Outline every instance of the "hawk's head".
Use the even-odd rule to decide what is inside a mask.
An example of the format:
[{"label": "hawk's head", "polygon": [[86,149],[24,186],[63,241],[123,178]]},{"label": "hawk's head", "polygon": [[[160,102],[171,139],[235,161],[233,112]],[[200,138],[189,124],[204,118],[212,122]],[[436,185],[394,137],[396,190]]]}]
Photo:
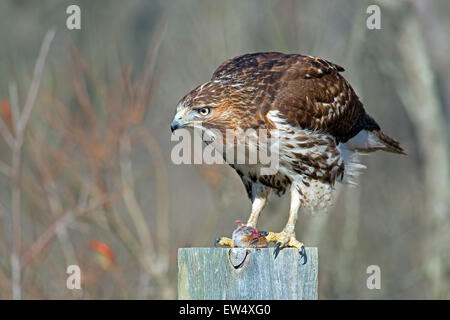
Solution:
[{"label": "hawk's head", "polygon": [[245,110],[242,106],[246,100],[240,88],[231,84],[216,80],[207,82],[197,87],[180,100],[177,106],[176,114],[171,124],[171,128],[172,132],[177,129],[185,127],[192,127],[224,130],[225,128],[234,129],[238,124],[238,120],[244,117]]}]

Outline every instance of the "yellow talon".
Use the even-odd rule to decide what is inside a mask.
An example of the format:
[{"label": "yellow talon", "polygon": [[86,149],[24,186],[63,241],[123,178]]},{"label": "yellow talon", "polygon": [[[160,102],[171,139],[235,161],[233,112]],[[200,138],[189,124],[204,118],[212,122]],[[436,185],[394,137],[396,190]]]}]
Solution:
[{"label": "yellow talon", "polygon": [[285,247],[292,247],[297,248],[297,249],[302,256],[305,256],[305,260],[306,262],[306,257],[305,253],[304,244],[296,239],[294,234],[288,233],[283,231],[279,233],[269,232],[267,236],[266,235],[266,240],[269,242],[275,242],[276,244],[276,248],[274,251],[274,257],[275,259],[278,255],[281,249]]}]

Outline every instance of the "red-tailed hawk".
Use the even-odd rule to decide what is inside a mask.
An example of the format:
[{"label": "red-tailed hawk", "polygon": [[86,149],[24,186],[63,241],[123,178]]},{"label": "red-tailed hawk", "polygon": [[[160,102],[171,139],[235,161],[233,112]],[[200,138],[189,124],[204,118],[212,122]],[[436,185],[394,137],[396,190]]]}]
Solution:
[{"label": "red-tailed hawk", "polygon": [[[291,198],[290,212],[287,224],[281,232],[265,234],[267,241],[277,243],[276,256],[281,248],[287,246],[296,247],[300,253],[304,252],[303,244],[296,240],[294,230],[299,207],[325,208],[330,201],[334,182],[349,183],[362,166],[355,157],[360,152],[366,153],[378,150],[405,154],[398,142],[384,134],[377,123],[365,110],[354,90],[341,74],[343,68],[324,59],[297,54],[271,52],[246,54],[226,61],[214,72],[212,79],[188,93],[178,104],[177,112],[171,125],[172,131],[182,127],[193,127],[214,128],[224,133],[229,129],[245,131],[250,128],[254,129],[277,130],[280,139],[278,172],[271,175],[261,175],[258,164],[252,165],[230,163],[240,176],[252,203],[252,210],[246,226],[254,228],[271,190],[280,195],[289,190]],[[223,237],[219,241],[220,245],[236,246],[236,241]]]}]

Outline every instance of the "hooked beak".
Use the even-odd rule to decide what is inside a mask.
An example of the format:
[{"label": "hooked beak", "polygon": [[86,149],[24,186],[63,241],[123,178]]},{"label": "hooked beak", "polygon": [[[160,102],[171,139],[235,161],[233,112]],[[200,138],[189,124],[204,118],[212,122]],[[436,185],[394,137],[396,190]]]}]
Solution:
[{"label": "hooked beak", "polygon": [[172,133],[176,130],[180,128],[184,127],[184,124],[178,120],[177,119],[173,119],[173,121],[171,123],[171,131]]}]

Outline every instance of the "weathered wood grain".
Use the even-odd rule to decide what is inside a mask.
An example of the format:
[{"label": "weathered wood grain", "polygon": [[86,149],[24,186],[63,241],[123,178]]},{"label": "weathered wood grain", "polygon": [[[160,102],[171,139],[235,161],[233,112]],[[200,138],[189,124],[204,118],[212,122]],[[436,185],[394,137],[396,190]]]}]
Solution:
[{"label": "weathered wood grain", "polygon": [[317,299],[318,273],[318,259],[317,248],[306,248],[308,258],[306,265],[296,249],[288,248],[282,249],[275,261],[273,257],[273,248],[254,249],[232,248],[179,248],[178,253],[178,299],[197,299],[201,300],[218,299],[230,300],[237,299],[259,299],[264,300],[281,299],[308,300]]}]

